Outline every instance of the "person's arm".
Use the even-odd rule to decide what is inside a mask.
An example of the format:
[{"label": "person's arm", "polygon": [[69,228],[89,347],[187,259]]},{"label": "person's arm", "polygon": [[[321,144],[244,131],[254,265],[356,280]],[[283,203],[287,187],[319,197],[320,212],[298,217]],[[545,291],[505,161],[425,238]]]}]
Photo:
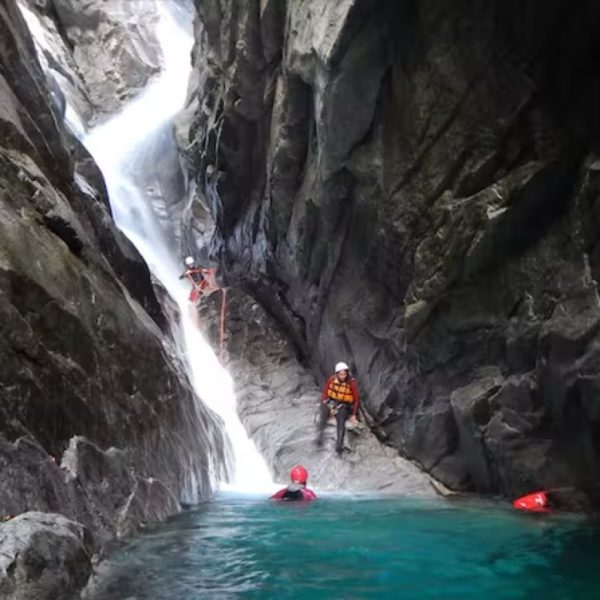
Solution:
[{"label": "person's arm", "polygon": [[317,499],[317,495],[311,490],[307,488],[306,487],[303,491],[303,496],[305,500],[315,500]]},{"label": "person's arm", "polygon": [[328,397],[328,392],[330,384],[334,376],[330,376],[327,380],[325,385],[323,389],[321,400],[324,404],[327,401]]},{"label": "person's arm", "polygon": [[358,390],[355,379],[351,379],[350,384],[354,400],[353,403],[353,411],[352,415],[355,419],[357,416],[359,404],[359,397]]},{"label": "person's arm", "polygon": [[188,272],[187,268],[179,277],[180,280],[185,278],[187,276]]}]

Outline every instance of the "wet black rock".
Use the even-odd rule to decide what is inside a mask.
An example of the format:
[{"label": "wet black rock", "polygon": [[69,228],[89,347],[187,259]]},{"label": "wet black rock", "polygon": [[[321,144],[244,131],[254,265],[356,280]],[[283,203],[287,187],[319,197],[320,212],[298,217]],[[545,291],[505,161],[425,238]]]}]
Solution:
[{"label": "wet black rock", "polygon": [[0,0],[0,515],[11,516],[31,510],[61,513],[85,525],[98,543],[133,532],[138,525],[159,519],[179,509],[177,500],[182,493],[195,497],[211,493],[211,474],[222,468],[222,423],[198,401],[177,355],[173,342],[157,325],[165,325],[148,270],[133,247],[114,227],[101,191],[92,186],[102,178],[96,166],[87,164],[94,176],[84,185],[74,165],[83,159],[65,130],[35,52],[34,45],[15,0]]},{"label": "wet black rock", "polygon": [[378,435],[453,488],[514,495],[536,487],[585,484],[600,468],[598,248],[600,183],[598,162],[600,79],[597,72],[599,4],[591,1],[576,4],[561,0],[542,3],[390,0],[222,1],[197,2],[195,64],[196,114],[189,128],[187,162],[216,223],[213,250],[231,279],[242,283],[281,324],[299,352],[323,376],[339,358],[351,362],[364,388],[365,408]]},{"label": "wet black rock", "polygon": [[6,600],[31,600],[36,599],[69,600],[84,585],[92,571],[91,556],[94,549],[89,532],[81,525],[58,514],[28,512],[0,525],[0,596]]}]

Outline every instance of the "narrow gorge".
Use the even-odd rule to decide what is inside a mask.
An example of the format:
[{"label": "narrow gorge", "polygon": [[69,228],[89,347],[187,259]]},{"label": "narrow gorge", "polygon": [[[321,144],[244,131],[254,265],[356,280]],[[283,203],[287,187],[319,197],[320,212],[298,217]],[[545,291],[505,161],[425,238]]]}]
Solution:
[{"label": "narrow gorge", "polygon": [[216,224],[211,248],[233,283],[247,291],[275,318],[320,381],[339,359],[350,361],[364,392],[364,416],[379,438],[453,489],[513,495],[535,488],[571,486],[578,489],[596,481],[600,455],[598,253],[598,160],[600,80],[595,71],[600,8],[593,2],[516,3],[360,0],[198,2],[194,58],[196,93],[191,95],[187,164]]},{"label": "narrow gorge", "polygon": [[[82,144],[65,125],[65,102],[73,97],[51,86],[52,70],[67,76],[76,91],[84,89],[70,55],[40,55],[48,71],[44,72],[23,16],[29,9],[9,0],[0,3],[0,92],[1,96],[0,189],[0,304],[1,308],[0,365],[1,428],[0,503],[3,519],[0,594],[4,598],[30,598],[44,590],[44,597],[60,598],[84,585],[92,567],[88,557],[113,538],[130,535],[141,527],[180,510],[180,501],[195,502],[211,493],[217,481],[225,477],[227,444],[221,420],[196,396],[170,330],[173,324],[157,298],[157,286],[138,252],[113,223],[103,176]],[[38,582],[38,564],[47,564],[46,575]]]},{"label": "narrow gorge", "polygon": [[[0,518],[0,598],[75,598],[111,547],[194,505],[211,514],[214,492],[267,496],[295,464],[304,464],[317,491],[408,497],[435,504],[440,495],[511,499],[537,489],[555,490],[559,509],[596,513],[599,505],[600,427],[600,301],[598,296],[600,221],[600,76],[595,72],[600,8],[596,3],[485,1],[391,0],[0,0]],[[316,412],[324,381],[340,359],[349,363],[360,390],[360,423],[348,431],[344,456],[334,456],[332,432],[322,449],[315,445]],[[183,264],[186,256],[215,271],[220,292],[192,304]],[[91,600],[137,596],[136,587],[115,597],[114,566],[83,594]],[[155,591],[139,598],[164,598]]]}]

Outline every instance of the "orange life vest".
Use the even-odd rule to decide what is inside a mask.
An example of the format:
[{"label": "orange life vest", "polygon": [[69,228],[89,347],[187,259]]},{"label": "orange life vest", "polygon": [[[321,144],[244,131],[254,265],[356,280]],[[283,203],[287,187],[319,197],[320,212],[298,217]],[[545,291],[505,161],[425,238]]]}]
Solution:
[{"label": "orange life vest", "polygon": [[327,397],[330,399],[346,403],[354,403],[354,396],[349,381],[344,382],[340,382],[337,378],[333,378],[330,383],[327,392]]}]

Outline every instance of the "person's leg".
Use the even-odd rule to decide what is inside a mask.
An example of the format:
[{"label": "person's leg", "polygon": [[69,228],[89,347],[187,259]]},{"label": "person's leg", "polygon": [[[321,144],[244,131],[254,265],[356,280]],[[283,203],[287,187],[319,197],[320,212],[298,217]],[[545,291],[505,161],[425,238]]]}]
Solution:
[{"label": "person's leg", "polygon": [[323,444],[324,431],[329,417],[329,408],[328,404],[321,402],[319,408],[319,416],[317,428],[317,437],[316,442],[319,447]]},{"label": "person's leg", "polygon": [[349,417],[351,412],[351,407],[347,405],[341,405],[336,412],[337,430],[336,452],[339,454],[343,453],[344,445],[345,425],[346,421]]}]

